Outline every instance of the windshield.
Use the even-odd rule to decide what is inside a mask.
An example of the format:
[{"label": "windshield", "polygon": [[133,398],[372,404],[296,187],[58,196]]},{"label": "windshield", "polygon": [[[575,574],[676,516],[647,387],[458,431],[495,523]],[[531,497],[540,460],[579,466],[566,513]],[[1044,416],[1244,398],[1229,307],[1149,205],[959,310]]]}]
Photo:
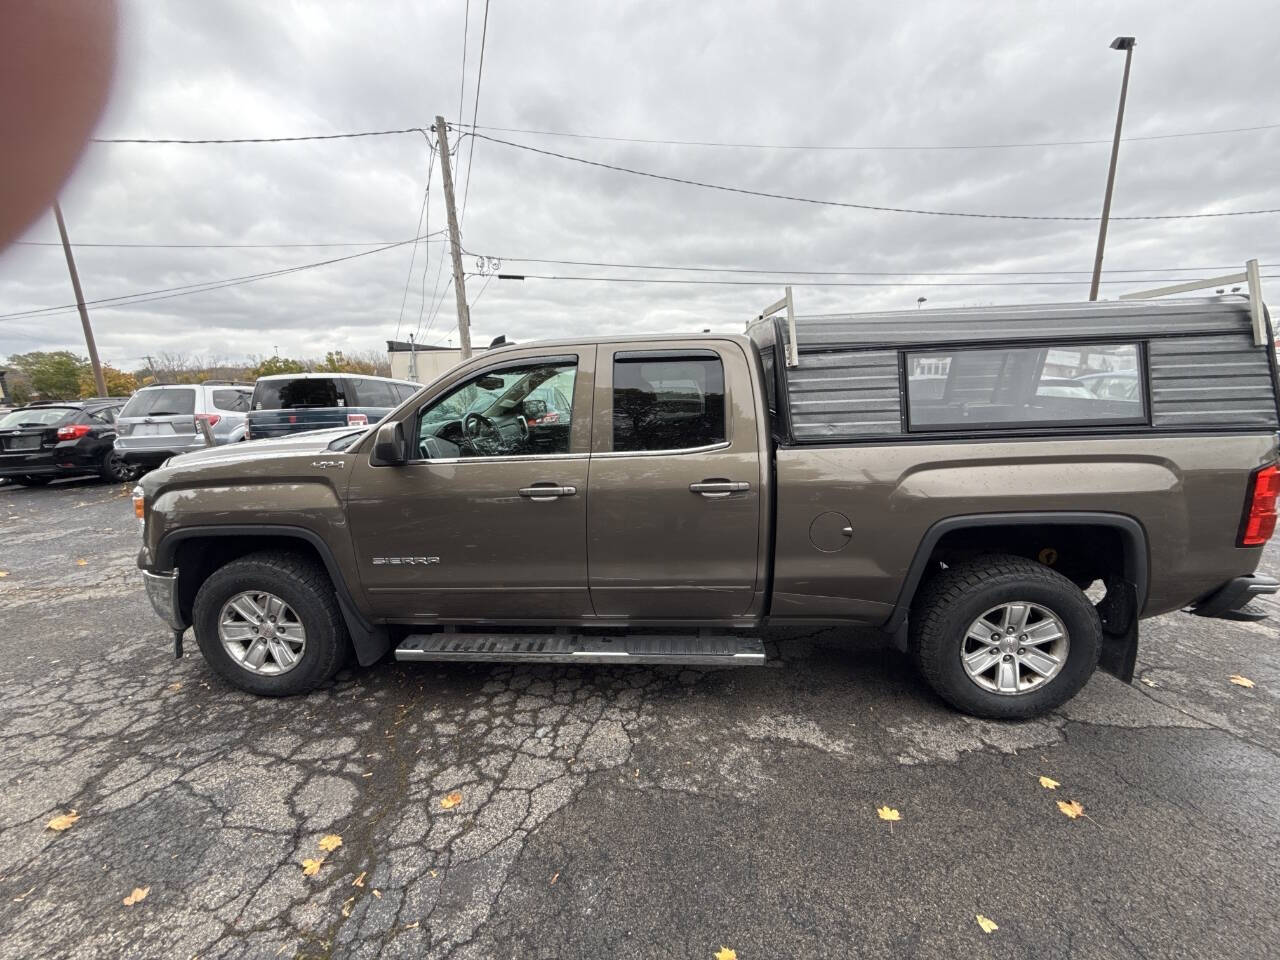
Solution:
[{"label": "windshield", "polygon": [[332,408],[346,406],[344,392],[337,380],[321,377],[306,377],[294,379],[259,380],[253,393],[252,409],[256,411],[305,408]]},{"label": "windshield", "polygon": [[0,421],[0,428],[10,428],[36,426],[50,426],[58,424],[67,417],[76,412],[75,408],[59,407],[47,407],[43,408],[32,408],[14,411],[4,416]]},{"label": "windshield", "polygon": [[122,418],[193,415],[195,408],[195,389],[191,387],[160,387],[140,390],[128,401],[118,416]]}]

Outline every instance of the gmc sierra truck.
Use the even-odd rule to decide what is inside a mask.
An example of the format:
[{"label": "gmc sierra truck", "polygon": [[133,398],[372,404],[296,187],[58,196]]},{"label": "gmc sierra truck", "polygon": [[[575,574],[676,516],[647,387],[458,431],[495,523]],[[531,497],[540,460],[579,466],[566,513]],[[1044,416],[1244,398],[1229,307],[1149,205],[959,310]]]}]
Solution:
[{"label": "gmc sierra truck", "polygon": [[1277,524],[1277,370],[1266,309],[1244,297],[801,317],[762,314],[742,335],[595,338],[512,345],[483,351],[411,397],[379,424],[208,449],[175,458],[143,479],[133,497],[145,541],[138,559],[153,606],[173,630],[176,653],[189,626],[209,666],[237,687],[263,695],[300,694],[327,680],[347,660],[473,660],[750,665],[765,660],[759,628],[787,624],[874,627],[912,657],[935,692],[959,710],[996,719],[1034,716],[1073,697],[1097,666],[1131,680],[1141,619],[1180,610],[1207,617],[1262,618],[1251,599],[1280,585],[1254,571]]}]

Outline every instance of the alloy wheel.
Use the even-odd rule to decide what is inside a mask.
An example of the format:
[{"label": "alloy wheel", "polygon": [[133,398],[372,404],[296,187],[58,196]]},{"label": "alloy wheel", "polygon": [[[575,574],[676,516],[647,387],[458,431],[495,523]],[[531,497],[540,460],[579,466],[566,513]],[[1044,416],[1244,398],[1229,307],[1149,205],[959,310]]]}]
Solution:
[{"label": "alloy wheel", "polygon": [[1042,687],[1060,673],[1067,660],[1070,640],[1065,624],[1052,610],[1039,604],[1023,601],[1013,601],[993,607],[972,622],[966,631],[960,654],[963,667],[970,680],[986,691],[1002,695],[1020,695]]},{"label": "alloy wheel", "polygon": [[224,650],[239,666],[252,673],[265,676],[276,676],[289,672],[301,661],[306,648],[306,632],[296,612],[278,596],[264,591],[250,591],[236,594],[223,605],[218,618],[218,634]]}]

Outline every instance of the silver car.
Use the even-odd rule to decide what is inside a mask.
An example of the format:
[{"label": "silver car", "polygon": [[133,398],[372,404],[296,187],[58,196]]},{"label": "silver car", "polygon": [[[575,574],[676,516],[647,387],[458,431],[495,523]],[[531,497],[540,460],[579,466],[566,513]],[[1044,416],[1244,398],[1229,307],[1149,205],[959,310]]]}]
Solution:
[{"label": "silver car", "polygon": [[216,444],[234,443],[246,439],[248,414],[253,385],[221,381],[207,381],[200,384],[156,385],[142,388],[135,393],[117,416],[117,435],[115,449],[127,463],[144,467],[155,467],[172,456],[205,448],[207,444],[199,420],[207,425]]}]

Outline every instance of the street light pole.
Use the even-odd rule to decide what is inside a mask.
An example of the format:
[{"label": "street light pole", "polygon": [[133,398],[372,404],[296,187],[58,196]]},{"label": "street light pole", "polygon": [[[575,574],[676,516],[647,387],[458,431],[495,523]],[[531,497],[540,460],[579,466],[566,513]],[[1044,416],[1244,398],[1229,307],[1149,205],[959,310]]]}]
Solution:
[{"label": "street light pole", "polygon": [[1115,177],[1133,48],[1136,42],[1135,37],[1117,37],[1110,45],[1111,49],[1124,50],[1126,54],[1120,97],[1099,230],[1099,234],[1090,290],[1089,301],[1097,300]]}]

